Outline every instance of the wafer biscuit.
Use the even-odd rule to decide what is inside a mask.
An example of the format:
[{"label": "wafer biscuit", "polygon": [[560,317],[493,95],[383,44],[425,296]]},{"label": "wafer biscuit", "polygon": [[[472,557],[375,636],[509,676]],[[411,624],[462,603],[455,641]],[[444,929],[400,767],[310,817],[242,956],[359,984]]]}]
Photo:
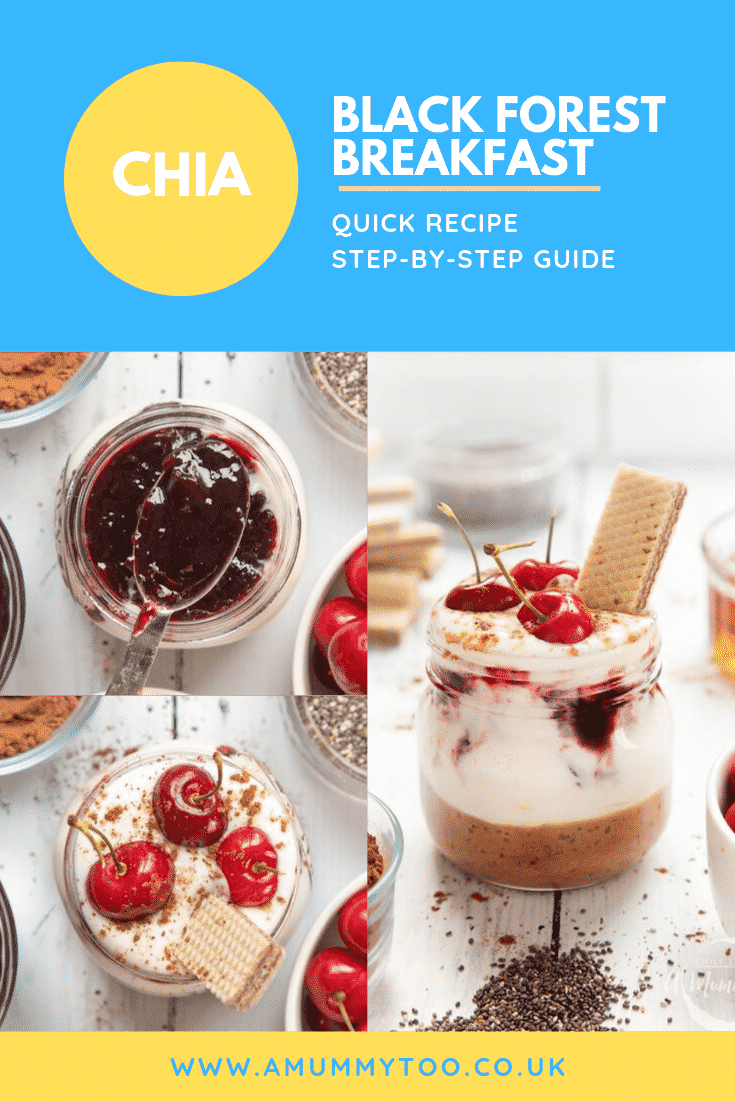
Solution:
[{"label": "wafer biscuit", "polygon": [[618,470],[579,577],[577,593],[589,608],[636,614],[643,612],[684,500],[687,488],[681,483],[660,477],[634,467],[622,465]]},{"label": "wafer biscuit", "polygon": [[380,533],[376,533],[370,544],[369,550],[378,552],[389,551],[397,556],[422,548],[441,544],[443,537],[443,533],[440,525],[430,522],[416,522],[405,526],[397,532],[384,535]]},{"label": "wafer biscuit", "polygon": [[208,894],[193,914],[182,937],[173,947],[174,957],[199,979],[221,1001],[237,1010],[246,1010],[258,1001],[276,974],[284,956],[283,948],[242,913],[237,911],[220,897]]},{"label": "wafer biscuit", "polygon": [[369,643],[391,646],[395,646],[400,643],[406,631],[416,619],[416,612],[411,608],[377,608],[369,607],[367,619]]},{"label": "wafer biscuit", "polygon": [[409,501],[414,498],[416,489],[414,480],[401,476],[394,476],[368,480],[368,504],[374,504],[399,501]]},{"label": "wafer biscuit", "polygon": [[439,567],[443,559],[443,548],[439,546],[418,548],[414,551],[403,550],[399,553],[385,548],[373,549],[370,543],[368,557],[369,569],[386,570],[394,569],[418,572],[425,579],[431,578]]},{"label": "wafer biscuit", "polygon": [[420,577],[419,572],[411,571],[385,570],[387,571],[368,570],[368,601],[369,607],[401,608],[405,607],[418,609],[418,588]]}]

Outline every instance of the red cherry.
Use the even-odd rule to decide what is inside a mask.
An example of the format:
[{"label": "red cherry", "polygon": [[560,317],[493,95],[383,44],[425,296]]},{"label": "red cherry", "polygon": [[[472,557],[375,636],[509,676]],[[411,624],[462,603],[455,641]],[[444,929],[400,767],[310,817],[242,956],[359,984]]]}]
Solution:
[{"label": "red cherry", "polygon": [[337,597],[323,605],[319,610],[315,618],[312,629],[313,634],[320,649],[326,655],[331,641],[335,634],[348,623],[356,620],[366,622],[366,608],[353,598],[343,597]]},{"label": "red cherry", "polygon": [[566,561],[550,563],[532,559],[525,559],[518,563],[511,569],[510,573],[520,588],[534,592],[542,590],[555,578],[560,575],[568,575],[577,579],[579,572],[579,568],[576,564]]},{"label": "red cherry", "polygon": [[547,590],[530,595],[529,602],[548,619],[541,623],[526,606],[522,605],[518,612],[518,619],[528,631],[536,637],[552,643],[575,644],[589,636],[594,629],[594,623],[586,607],[578,596],[568,592],[556,590]]},{"label": "red cherry", "polygon": [[363,543],[351,556],[346,567],[346,580],[349,588],[357,600],[365,605],[367,601],[367,543]]},{"label": "red cherry", "polygon": [[343,906],[340,912],[338,922],[339,934],[346,946],[356,954],[363,957],[367,957],[367,890],[363,889],[351,897]]},{"label": "red cherry", "polygon": [[726,778],[725,787],[725,807],[729,809],[735,804],[735,758],[729,766]]},{"label": "red cherry", "polygon": [[230,899],[233,904],[244,906],[261,906],[275,896],[278,884],[277,854],[268,836],[257,827],[243,827],[233,831],[223,839],[218,848],[215,859],[227,881],[230,891]]},{"label": "red cherry", "polygon": [[735,804],[732,804],[729,809],[725,815],[725,820],[730,828],[731,830],[735,831]]},{"label": "red cherry", "polygon": [[114,854],[107,854],[93,865],[89,872],[86,883],[87,895],[92,906],[105,917],[118,921],[129,921],[153,914],[164,906],[172,892],[175,878],[174,864],[169,855],[160,847],[153,843],[141,840],[129,842],[117,847]]},{"label": "red cherry", "polygon": [[311,656],[311,666],[313,675],[316,679],[330,695],[342,695],[342,690],[334,679],[326,656],[317,646],[313,646]]},{"label": "red cherry", "polygon": [[328,648],[327,656],[332,673],[337,683],[346,693],[365,695],[367,691],[367,623],[365,619],[361,621],[354,620],[343,627],[333,636]]},{"label": "red cherry", "polygon": [[365,962],[357,959],[346,950],[339,948],[328,948],[315,955],[306,969],[305,980],[309,994],[317,1007],[328,1019],[335,1021],[343,1021],[350,1029],[354,1029],[353,1023],[363,1022],[367,1015],[367,968]]},{"label": "red cherry", "polygon": [[367,1031],[367,1019],[355,1027],[355,1031]]},{"label": "red cherry", "polygon": [[176,844],[188,846],[209,846],[218,841],[224,834],[227,828],[227,810],[219,789],[222,777],[221,755],[215,754],[218,770],[218,780],[216,784],[208,772],[201,767],[191,764],[181,764],[170,767],[156,781],[152,796],[152,805],[158,825],[167,839]]},{"label": "red cherry", "polygon": [[445,599],[445,606],[453,610],[480,612],[495,612],[508,610],[521,602],[499,571],[494,571],[482,579],[482,583],[461,584],[450,591]]}]

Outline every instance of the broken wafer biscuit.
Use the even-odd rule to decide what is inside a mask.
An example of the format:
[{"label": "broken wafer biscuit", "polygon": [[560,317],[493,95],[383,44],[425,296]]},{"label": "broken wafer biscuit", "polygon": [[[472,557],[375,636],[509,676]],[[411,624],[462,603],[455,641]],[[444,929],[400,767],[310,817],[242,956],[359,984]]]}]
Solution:
[{"label": "broken wafer biscuit", "polygon": [[368,556],[369,570],[403,570],[411,572],[418,572],[425,580],[433,577],[442,562],[444,553],[441,545],[432,547],[418,548],[414,551],[402,551],[399,555],[385,548],[370,549]]},{"label": "broken wafer biscuit", "polygon": [[614,612],[638,614],[643,612],[667,547],[686,494],[686,487],[682,483],[660,477],[640,469],[623,465],[618,470],[579,577],[577,593],[588,607]]},{"label": "broken wafer biscuit", "polygon": [[410,554],[419,549],[441,545],[443,538],[443,533],[440,525],[430,522],[416,522],[404,526],[397,531],[384,534],[379,532],[375,534],[369,545],[369,552],[394,554],[397,560],[404,554]]},{"label": "broken wafer biscuit", "polygon": [[415,496],[416,488],[414,480],[403,476],[395,476],[376,479],[370,479],[368,483],[368,504],[376,504],[380,503],[412,500]]},{"label": "broken wafer biscuit", "polygon": [[391,646],[399,645],[406,631],[416,619],[416,611],[411,608],[375,608],[371,606],[368,610],[367,621],[369,643]]},{"label": "broken wafer biscuit", "polygon": [[283,948],[249,919],[218,896],[208,895],[194,912],[182,937],[172,948],[177,961],[195,975],[221,1001],[237,1010],[246,1010],[253,1006],[264,993],[281,965],[284,955]]}]

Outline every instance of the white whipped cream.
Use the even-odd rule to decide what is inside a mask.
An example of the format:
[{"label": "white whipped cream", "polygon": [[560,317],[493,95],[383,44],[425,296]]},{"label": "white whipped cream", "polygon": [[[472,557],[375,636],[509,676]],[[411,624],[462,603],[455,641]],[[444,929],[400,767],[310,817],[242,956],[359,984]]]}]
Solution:
[{"label": "white whipped cream", "polygon": [[[123,969],[126,982],[135,987],[135,975],[192,981],[192,977],[175,961],[170,948],[183,933],[193,909],[204,893],[214,893],[229,901],[229,888],[215,861],[216,847],[184,847],[169,843],[157,825],[150,800],[156,780],[170,765],[188,763],[200,765],[215,779],[216,767],[212,755],[215,748],[178,742],[170,747],[125,758],[85,790],[84,798],[69,809],[69,813],[100,828],[114,845],[141,839],[159,844],[174,860],[176,879],[171,899],[161,911],[132,922],[115,922],[100,915],[88,900],[86,886],[88,872],[97,859],[91,844],[78,830],[67,826],[65,815],[60,831],[60,843],[64,848],[65,876],[56,875],[63,893],[73,883],[75,897],[65,899],[104,954]],[[266,832],[278,854],[278,885],[275,897],[263,906],[235,908],[282,944],[291,936],[305,908],[311,886],[305,844],[293,809],[262,766],[243,752],[224,755],[222,794],[228,808],[228,824],[223,837],[239,827],[254,826]]]}]

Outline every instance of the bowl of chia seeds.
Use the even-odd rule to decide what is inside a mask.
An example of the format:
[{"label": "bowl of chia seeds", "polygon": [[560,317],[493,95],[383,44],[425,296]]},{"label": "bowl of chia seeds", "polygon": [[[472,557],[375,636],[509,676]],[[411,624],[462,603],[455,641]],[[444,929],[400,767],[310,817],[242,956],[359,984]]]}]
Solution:
[{"label": "bowl of chia seeds", "polygon": [[290,354],[293,373],[299,390],[315,416],[336,438],[351,446],[364,451],[367,447],[367,352],[294,352]]},{"label": "bowl of chia seeds", "polygon": [[367,701],[366,697],[345,695],[341,696],[296,696],[283,698],[283,705],[291,738],[303,759],[328,785],[351,798],[365,801],[367,793]]}]

